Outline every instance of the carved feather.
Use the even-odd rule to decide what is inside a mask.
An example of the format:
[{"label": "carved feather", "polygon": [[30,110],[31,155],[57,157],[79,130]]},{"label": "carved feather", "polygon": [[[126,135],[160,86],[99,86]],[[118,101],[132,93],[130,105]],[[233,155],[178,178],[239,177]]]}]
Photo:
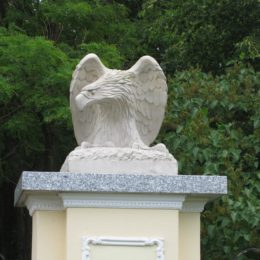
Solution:
[{"label": "carved feather", "polygon": [[[95,54],[89,54],[83,58],[77,66],[74,72],[70,88],[70,105],[75,135],[79,145],[84,141],[92,143],[101,142],[104,147],[106,142],[112,142],[119,146],[130,146],[139,139],[143,143],[149,146],[154,140],[158,134],[164,117],[165,108],[167,100],[167,86],[164,74],[158,63],[151,56],[145,56],[139,59],[133,67],[126,71],[113,70],[106,68]],[[83,107],[82,112],[77,103],[77,99],[81,101],[88,98],[90,95],[94,95],[90,98],[93,102],[89,106]],[[111,113],[109,121],[114,120],[114,129],[111,130],[111,122],[106,122],[105,115],[107,111],[104,108],[110,101],[111,105],[110,109]],[[99,91],[99,96],[94,94]],[[112,104],[118,105],[117,108]]]},{"label": "carved feather", "polygon": [[136,75],[135,79],[138,83],[137,84],[138,87],[136,97],[136,109],[139,113],[136,113],[136,122],[137,128],[143,142],[148,146],[154,141],[158,134],[164,117],[165,108],[167,101],[167,88],[166,79],[162,70],[156,60],[149,56],[144,56],[138,60],[136,64],[130,69]]}]

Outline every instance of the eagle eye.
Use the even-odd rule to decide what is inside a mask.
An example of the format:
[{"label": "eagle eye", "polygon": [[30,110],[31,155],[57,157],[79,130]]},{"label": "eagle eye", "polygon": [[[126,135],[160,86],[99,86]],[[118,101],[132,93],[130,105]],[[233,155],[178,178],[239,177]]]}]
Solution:
[{"label": "eagle eye", "polygon": [[94,94],[94,90],[89,90],[89,92],[88,90],[89,94],[93,96]]}]

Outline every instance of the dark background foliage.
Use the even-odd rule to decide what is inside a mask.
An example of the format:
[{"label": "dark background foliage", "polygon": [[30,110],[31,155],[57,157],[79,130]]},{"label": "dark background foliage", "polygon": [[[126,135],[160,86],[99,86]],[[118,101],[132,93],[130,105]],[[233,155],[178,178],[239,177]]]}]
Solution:
[{"label": "dark background foliage", "polygon": [[0,252],[9,260],[30,260],[31,222],[26,209],[13,208],[13,192],[22,170],[54,171],[59,169],[66,156],[76,145],[73,135],[68,99],[71,74],[76,64],[86,53],[93,52],[98,54],[107,66],[124,69],[129,67],[141,56],[147,54],[157,59],[164,70],[168,79],[169,95],[166,116],[157,142],[164,142],[179,162],[179,170],[181,174],[227,175],[229,182],[229,194],[207,204],[202,216],[202,259],[231,259],[241,251],[250,247],[260,247],[260,169],[259,165],[260,153],[260,88],[259,57],[259,4],[257,0],[186,0],[165,1],[153,0],[88,0],[1,0],[0,5]]}]

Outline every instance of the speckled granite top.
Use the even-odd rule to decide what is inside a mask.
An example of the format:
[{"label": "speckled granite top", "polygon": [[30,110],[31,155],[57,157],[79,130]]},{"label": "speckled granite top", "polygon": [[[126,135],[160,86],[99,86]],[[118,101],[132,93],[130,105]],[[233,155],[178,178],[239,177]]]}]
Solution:
[{"label": "speckled granite top", "polygon": [[25,171],[22,174],[15,190],[15,205],[17,204],[25,191],[26,192],[91,192],[95,193],[99,192],[106,193],[140,193],[183,194],[206,195],[221,195],[227,193],[227,176],[208,176],[186,175],[168,176],[170,175],[148,175],[126,174],[106,174],[84,173],[47,172],[29,172]]}]

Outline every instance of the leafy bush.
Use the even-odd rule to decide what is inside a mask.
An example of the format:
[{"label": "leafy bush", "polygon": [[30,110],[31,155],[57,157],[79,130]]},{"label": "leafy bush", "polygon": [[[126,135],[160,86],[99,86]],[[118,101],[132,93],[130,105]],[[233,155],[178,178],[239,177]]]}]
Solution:
[{"label": "leafy bush", "polygon": [[260,73],[251,68],[238,63],[221,76],[213,76],[197,70],[191,70],[177,73],[169,82],[169,97],[167,114],[159,140],[165,142],[170,150],[175,156],[179,162],[179,173],[186,174],[227,175],[229,184],[228,186],[229,194],[213,202],[209,203],[202,215],[202,247],[203,259],[231,259],[231,256],[248,247],[260,247],[260,220],[259,216],[260,208],[259,194],[260,190],[260,169],[259,165],[260,147]]}]

